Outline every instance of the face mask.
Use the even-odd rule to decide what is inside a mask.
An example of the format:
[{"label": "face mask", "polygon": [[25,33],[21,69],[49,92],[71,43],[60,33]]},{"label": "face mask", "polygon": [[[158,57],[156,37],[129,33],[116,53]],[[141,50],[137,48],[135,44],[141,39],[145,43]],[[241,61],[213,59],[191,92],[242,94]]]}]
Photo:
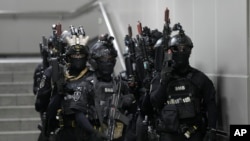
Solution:
[{"label": "face mask", "polygon": [[83,70],[86,66],[87,59],[85,58],[70,58],[70,70],[74,72],[79,72]]},{"label": "face mask", "polygon": [[111,75],[112,74],[114,70],[115,62],[99,62],[98,65],[98,70],[97,70],[100,74],[105,75]]},{"label": "face mask", "polygon": [[174,69],[179,70],[184,69],[188,67],[189,63],[190,52],[176,52],[172,54],[172,58],[174,62]]}]

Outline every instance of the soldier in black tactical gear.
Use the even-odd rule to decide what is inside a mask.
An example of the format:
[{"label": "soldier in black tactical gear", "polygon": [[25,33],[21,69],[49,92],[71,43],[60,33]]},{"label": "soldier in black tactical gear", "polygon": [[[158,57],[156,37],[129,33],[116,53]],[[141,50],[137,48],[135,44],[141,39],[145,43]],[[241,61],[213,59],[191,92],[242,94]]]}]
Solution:
[{"label": "soldier in black tactical gear", "polygon": [[131,114],[131,106],[133,106],[134,98],[132,94],[130,94],[127,85],[121,79],[117,79],[114,73],[114,69],[116,62],[117,52],[113,46],[112,40],[115,39],[107,34],[102,34],[96,44],[93,45],[90,50],[90,57],[89,62],[95,71],[96,78],[94,80],[95,103],[96,110],[100,120],[101,126],[100,126],[109,139],[107,140],[123,141],[125,136],[126,128],[129,122],[129,118],[128,115]]},{"label": "soldier in black tactical gear", "polygon": [[[38,64],[38,65],[35,70],[33,77],[33,92],[37,97],[37,94],[39,87],[41,81],[44,73],[45,71],[49,66],[49,52],[47,43],[47,39],[43,36],[43,42],[39,44],[40,48],[40,53],[42,60],[42,62]],[[43,117],[44,115],[44,111],[39,109],[37,105],[42,101],[38,98],[36,98],[36,112],[37,110],[40,114],[41,120],[41,124],[38,125],[38,127],[41,131],[40,135],[39,136],[38,141],[46,141],[47,139],[44,135],[42,131],[43,126],[42,126],[44,123]]]},{"label": "soldier in black tactical gear", "polygon": [[153,117],[150,123],[148,134],[149,140],[172,141],[201,141],[203,140],[207,130],[206,141],[215,141],[216,115],[216,105],[215,94],[216,92],[212,82],[204,73],[190,66],[189,59],[193,45],[191,40],[184,32],[180,24],[176,24],[173,28],[173,30],[179,30],[178,34],[171,37],[168,43],[168,48],[165,53],[165,57],[161,73],[155,76],[151,83],[150,100],[143,102],[153,106],[155,114],[149,116]]},{"label": "soldier in black tactical gear", "polygon": [[[105,136],[98,132],[94,127],[95,123],[98,123],[98,119],[95,111],[93,86],[92,82],[93,78],[93,72],[89,70],[86,64],[88,59],[88,48],[87,44],[88,40],[88,36],[85,36],[85,33],[82,27],[77,28],[70,26],[71,36],[66,36],[65,38],[68,44],[67,50],[64,58],[66,62],[64,71],[61,70],[57,73],[63,72],[62,79],[58,79],[55,82],[55,87],[53,92],[50,104],[47,111],[48,115],[48,125],[51,126],[54,122],[56,117],[58,125],[53,127],[49,129],[49,133],[54,130],[56,141],[67,141],[72,140],[87,141],[91,140],[96,141],[101,141]],[[54,68],[52,63],[52,73]]]},{"label": "soldier in black tactical gear", "polygon": [[[36,100],[35,105],[35,110],[43,114],[41,114],[42,121],[42,125],[39,125],[40,129],[41,128],[43,136],[45,140],[48,140],[48,136],[47,129],[46,124],[47,126],[47,108],[50,101],[51,95],[54,87],[51,80],[52,78],[52,67],[51,65],[45,69],[43,74],[42,75],[41,80],[38,87]],[[61,34],[60,29],[61,31],[61,24],[53,24],[52,27],[53,32],[53,36],[48,37],[48,41],[44,36],[43,40],[43,44],[45,44],[46,41],[46,46],[47,58],[48,64],[51,64],[51,60],[55,59],[57,58],[56,53],[59,46],[60,39]],[[64,46],[61,44],[60,44],[61,46],[59,47],[64,48]],[[41,139],[39,136],[39,140]]]},{"label": "soldier in black tactical gear", "polygon": [[42,60],[42,62],[38,64],[34,72],[33,79],[34,80],[33,85],[33,92],[35,96],[37,94],[37,90],[38,90],[41,79],[45,69],[49,67],[49,52],[47,42],[47,40],[44,36],[43,38],[43,42],[39,44],[40,48],[40,53]]}]

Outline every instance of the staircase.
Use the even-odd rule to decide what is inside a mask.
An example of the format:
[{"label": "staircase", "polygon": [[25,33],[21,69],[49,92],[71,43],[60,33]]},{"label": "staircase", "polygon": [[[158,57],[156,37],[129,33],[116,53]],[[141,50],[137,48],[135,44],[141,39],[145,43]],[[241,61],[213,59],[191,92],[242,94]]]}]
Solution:
[{"label": "staircase", "polygon": [[5,58],[0,60],[0,141],[37,141],[40,132],[37,128],[37,124],[40,123],[39,113],[35,111],[34,106],[35,97],[32,90],[34,69],[41,60],[40,58]]}]

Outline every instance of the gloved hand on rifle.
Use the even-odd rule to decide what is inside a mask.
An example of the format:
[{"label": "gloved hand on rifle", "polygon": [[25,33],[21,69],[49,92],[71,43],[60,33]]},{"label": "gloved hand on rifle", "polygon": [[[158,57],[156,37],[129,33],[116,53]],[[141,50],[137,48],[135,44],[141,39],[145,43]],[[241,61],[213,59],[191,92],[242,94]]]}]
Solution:
[{"label": "gloved hand on rifle", "polygon": [[168,52],[166,53],[165,54],[163,67],[161,71],[161,78],[164,83],[168,83],[168,82],[170,79],[172,75],[173,69],[174,71],[173,67],[175,64],[175,63],[172,59],[172,54],[170,49],[166,51]]},{"label": "gloved hand on rifle", "polygon": [[203,140],[204,141],[216,141],[216,130],[212,128],[208,130]]},{"label": "gloved hand on rifle", "polygon": [[163,83],[168,83],[171,78],[173,70],[173,69],[172,65],[169,65],[167,64],[162,68],[161,73],[161,78]]}]

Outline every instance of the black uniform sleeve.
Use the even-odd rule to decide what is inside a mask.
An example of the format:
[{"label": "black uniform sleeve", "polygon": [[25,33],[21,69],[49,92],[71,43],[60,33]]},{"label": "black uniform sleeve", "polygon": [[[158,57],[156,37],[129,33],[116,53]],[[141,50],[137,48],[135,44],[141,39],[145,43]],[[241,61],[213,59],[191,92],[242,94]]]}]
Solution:
[{"label": "black uniform sleeve", "polygon": [[204,100],[206,107],[208,119],[208,127],[212,128],[216,128],[217,115],[216,100],[215,96],[216,92],[213,84],[211,80],[206,77],[205,82],[204,80],[202,92],[204,94],[203,97],[204,95]]},{"label": "black uniform sleeve", "polygon": [[199,71],[193,80],[196,85],[199,86],[200,91],[203,101],[202,107],[203,105],[204,107],[204,111],[206,112],[208,123],[208,127],[212,128],[216,128],[217,116],[216,99],[216,91],[212,81],[203,73]]},{"label": "black uniform sleeve", "polygon": [[164,85],[165,84],[161,83],[161,80],[160,75],[156,75],[153,79],[151,84],[150,93],[150,103],[151,103],[153,107],[160,109],[164,104],[164,100],[166,96],[164,95],[166,95],[164,89]]},{"label": "black uniform sleeve", "polygon": [[49,103],[50,98],[52,90],[51,77],[51,68],[50,70],[49,68],[45,70],[44,75],[43,75],[39,85],[39,90],[38,88],[36,100],[35,107],[38,112],[45,112]]}]

